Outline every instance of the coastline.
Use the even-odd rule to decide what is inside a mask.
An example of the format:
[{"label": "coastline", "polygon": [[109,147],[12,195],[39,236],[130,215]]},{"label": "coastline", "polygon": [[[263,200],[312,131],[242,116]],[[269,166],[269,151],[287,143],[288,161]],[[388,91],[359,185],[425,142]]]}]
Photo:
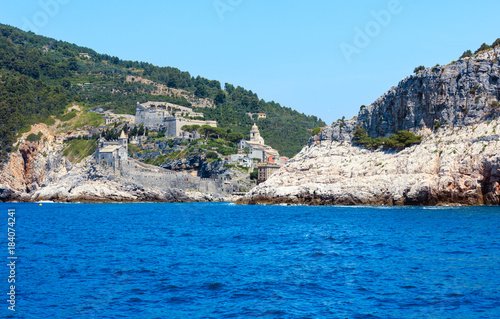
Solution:
[{"label": "coastline", "polygon": [[334,198],[319,198],[305,197],[303,198],[294,196],[292,197],[281,197],[275,198],[259,197],[248,199],[239,199],[234,202],[237,205],[293,205],[316,206],[430,206],[428,207],[440,206],[497,206],[497,204],[491,203],[481,203],[471,204],[470,202],[450,201],[446,201],[442,200],[425,202],[414,202],[408,203],[400,202],[396,202],[389,200],[361,201],[351,200],[337,200]]}]

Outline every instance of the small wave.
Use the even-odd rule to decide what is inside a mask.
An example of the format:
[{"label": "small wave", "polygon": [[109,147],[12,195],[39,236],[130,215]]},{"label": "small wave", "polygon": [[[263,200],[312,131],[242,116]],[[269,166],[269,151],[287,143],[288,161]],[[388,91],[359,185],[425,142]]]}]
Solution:
[{"label": "small wave", "polygon": [[135,288],[131,290],[131,293],[135,295],[142,295],[146,293],[148,291],[144,290]]},{"label": "small wave", "polygon": [[263,313],[264,316],[274,315],[273,316],[275,315],[282,316],[287,314],[287,312],[280,310],[268,310]]},{"label": "small wave", "polygon": [[147,269],[143,269],[139,271],[137,272],[142,274],[145,273],[153,273],[153,271]]},{"label": "small wave", "polygon": [[443,252],[446,254],[472,254],[472,252],[466,251],[451,251],[447,252]]},{"label": "small wave", "polygon": [[313,257],[317,258],[319,257],[328,256],[325,253],[317,251],[313,252],[307,255],[309,257]]},{"label": "small wave", "polygon": [[205,288],[209,290],[218,290],[224,287],[224,284],[218,282],[214,282],[212,283],[208,283],[204,285],[204,289]]},{"label": "small wave", "polygon": [[133,303],[139,303],[144,301],[140,298],[134,297],[131,298],[127,301]]}]

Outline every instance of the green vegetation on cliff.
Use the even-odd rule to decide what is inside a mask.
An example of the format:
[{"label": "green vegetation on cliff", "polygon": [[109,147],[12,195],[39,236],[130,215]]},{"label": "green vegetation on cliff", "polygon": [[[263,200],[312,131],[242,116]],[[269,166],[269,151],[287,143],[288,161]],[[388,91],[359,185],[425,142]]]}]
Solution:
[{"label": "green vegetation on cliff", "polygon": [[51,86],[44,83],[43,82],[15,72],[10,73],[3,70],[0,70],[0,158],[5,158],[8,153],[12,150],[12,145],[15,141],[18,133],[28,131],[31,124],[48,121],[50,115],[62,114],[68,102],[67,97],[63,89],[59,86]]},{"label": "green vegetation on cliff", "polygon": [[353,145],[361,145],[369,149],[376,149],[382,146],[385,149],[401,149],[421,142],[422,136],[417,136],[413,133],[408,131],[399,131],[395,134],[391,134],[389,138],[373,138],[369,136],[364,128],[357,128],[353,133]]},{"label": "green vegetation on cliff", "polygon": [[471,50],[466,50],[462,55],[460,58],[471,57],[476,54],[485,51],[490,50],[496,47],[500,46],[500,38],[498,38],[490,45],[484,43],[473,53],[472,54]]},{"label": "green vegetation on cliff", "polygon": [[65,156],[73,163],[79,162],[84,158],[94,153],[97,146],[97,138],[88,140],[84,139],[73,139],[66,143],[67,147],[64,149],[63,154]]}]

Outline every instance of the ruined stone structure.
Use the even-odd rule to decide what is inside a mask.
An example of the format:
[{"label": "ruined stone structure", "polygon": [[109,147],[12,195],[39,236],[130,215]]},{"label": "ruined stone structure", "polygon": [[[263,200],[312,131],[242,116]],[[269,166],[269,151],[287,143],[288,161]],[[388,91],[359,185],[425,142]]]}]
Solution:
[{"label": "ruined stone structure", "polygon": [[107,141],[103,137],[99,140],[95,155],[96,163],[104,167],[112,169],[115,175],[129,182],[149,188],[160,189],[166,189],[193,190],[203,192],[223,194],[227,195],[232,193],[232,186],[225,184],[222,179],[208,179],[202,178],[188,174],[176,172],[159,167],[145,164],[133,159],[128,158],[128,139],[123,130],[118,140]]},{"label": "ruined stone structure", "polygon": [[201,113],[195,112],[190,108],[166,102],[147,102],[142,104],[137,103],[136,110],[135,124],[142,124],[154,130],[166,129],[165,135],[168,137],[182,137],[182,132],[181,127],[185,125],[208,125],[213,127],[217,127],[216,121],[194,120],[190,118],[202,117],[205,116]]},{"label": "ruined stone structure", "polygon": [[132,183],[141,185],[148,188],[157,189],[165,189],[172,188],[184,190],[193,190],[202,192],[215,193],[223,195],[227,195],[232,193],[233,189],[232,185],[223,183],[225,182],[221,179],[215,179],[201,178],[190,174],[177,172],[169,170],[156,166],[148,165],[132,159],[128,159],[122,163],[122,177]]},{"label": "ruined stone structure", "polygon": [[199,125],[200,127],[204,125],[208,125],[213,127],[217,127],[216,121],[210,121],[194,120],[188,119],[181,117],[176,116],[172,116],[165,119],[165,125],[166,129],[165,136],[170,137],[185,137],[184,132],[180,129],[185,125]]},{"label": "ruined stone structure", "polygon": [[100,165],[109,167],[113,169],[116,174],[120,174],[121,169],[124,161],[128,158],[128,139],[123,131],[122,131],[120,136],[118,140],[107,141],[103,138],[99,139],[98,146],[95,152],[95,156],[96,162]]}]

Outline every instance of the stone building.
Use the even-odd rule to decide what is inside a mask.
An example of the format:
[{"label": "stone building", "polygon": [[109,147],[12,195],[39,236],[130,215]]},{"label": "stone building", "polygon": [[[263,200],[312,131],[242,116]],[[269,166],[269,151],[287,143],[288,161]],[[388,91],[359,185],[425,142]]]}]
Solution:
[{"label": "stone building", "polygon": [[142,104],[137,103],[136,109],[135,124],[142,124],[154,130],[166,129],[165,135],[168,137],[182,137],[182,132],[181,127],[185,125],[208,125],[213,127],[217,127],[216,121],[200,120],[195,120],[190,118],[199,118],[205,116],[201,113],[195,112],[190,108],[166,102],[147,102]]},{"label": "stone building", "polygon": [[79,57],[82,58],[91,59],[91,56],[87,53],[79,53]]},{"label": "stone building", "polygon": [[254,124],[250,132],[250,140],[246,140],[242,139],[239,143],[238,146],[241,152],[246,148],[248,148],[250,158],[259,158],[262,162],[266,162],[268,157],[272,156],[279,157],[278,151],[267,145],[266,146],[263,138],[260,134],[260,132],[256,124]]},{"label": "stone building", "polygon": [[263,163],[258,165],[258,170],[257,183],[259,184],[266,181],[275,171],[279,170],[281,166],[275,163]]},{"label": "stone building", "polygon": [[193,120],[175,116],[172,116],[165,119],[165,125],[166,130],[165,132],[165,136],[170,137],[184,137],[184,132],[180,129],[185,125],[199,125],[200,127],[204,125],[208,125],[213,127],[217,127],[216,121],[211,121]]},{"label": "stone building", "polygon": [[108,141],[103,138],[99,139],[95,154],[95,158],[98,164],[104,166],[112,168],[116,174],[120,174],[123,162],[128,158],[128,138],[122,130],[120,137],[116,140]]}]

